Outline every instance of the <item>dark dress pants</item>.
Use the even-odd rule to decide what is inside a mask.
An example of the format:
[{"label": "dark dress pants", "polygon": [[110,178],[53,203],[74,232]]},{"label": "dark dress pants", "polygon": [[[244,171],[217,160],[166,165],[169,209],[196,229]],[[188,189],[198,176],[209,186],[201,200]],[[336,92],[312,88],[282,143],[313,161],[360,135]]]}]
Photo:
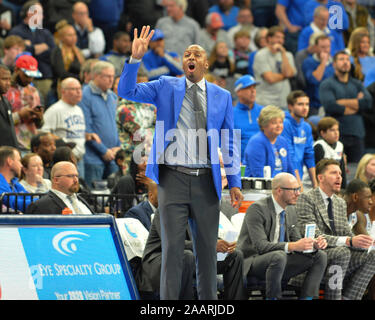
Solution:
[{"label": "dark dress pants", "polygon": [[185,174],[160,165],[159,172],[158,198],[160,215],[162,248],[162,257],[160,291],[160,298],[166,300],[178,299],[181,285],[185,239],[187,223],[189,223],[192,234],[195,259],[196,263],[196,273],[198,298],[204,300],[212,300],[217,299],[217,283],[216,279],[217,269],[217,257],[216,248],[219,219],[219,200],[214,187],[213,178],[211,173],[195,176]]}]

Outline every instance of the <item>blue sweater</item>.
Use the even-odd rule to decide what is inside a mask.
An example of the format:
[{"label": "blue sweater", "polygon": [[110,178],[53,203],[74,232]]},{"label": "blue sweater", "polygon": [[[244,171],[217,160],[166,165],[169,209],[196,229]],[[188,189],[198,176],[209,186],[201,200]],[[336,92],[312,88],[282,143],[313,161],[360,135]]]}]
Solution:
[{"label": "blue sweater", "polygon": [[[4,193],[28,193],[28,191],[19,183],[17,178],[13,178],[10,185],[6,180],[2,174],[0,172],[0,195]],[[16,209],[16,205],[17,205],[17,209],[23,212],[25,212],[26,209],[28,205],[32,202],[30,197],[26,197],[25,202],[25,208],[24,205],[24,197],[19,197],[17,198],[17,202],[16,204],[16,199],[14,196],[10,196],[9,199],[9,207],[13,209]],[[7,205],[8,201],[8,197],[4,197],[3,200],[3,205]],[[12,189],[11,184],[13,187],[13,189]]]},{"label": "blue sweater", "polygon": [[[249,141],[245,151],[244,161],[244,165],[246,165],[245,172],[245,177],[263,177],[263,170],[264,166],[271,166],[271,177],[275,176],[277,172],[275,170],[275,162],[276,158],[273,149],[272,145],[269,140],[261,130],[260,132],[254,135]],[[287,140],[283,137],[279,135],[274,145],[281,160],[282,172],[288,172],[294,175],[295,174],[293,165],[290,156],[290,151]]]},{"label": "blue sweater", "polygon": [[305,75],[306,83],[306,92],[310,99],[310,107],[314,108],[318,108],[322,105],[320,100],[319,91],[319,87],[322,81],[330,77],[334,74],[334,70],[331,62],[325,69],[322,79],[319,81],[313,76],[313,72],[317,69],[321,62],[313,56],[309,56],[303,61],[302,66],[303,74]]},{"label": "blue sweater", "polygon": [[[340,82],[335,75],[321,82],[319,90],[320,100],[326,112],[326,116],[331,116],[337,119],[340,124],[340,135],[345,136],[354,136],[360,138],[365,138],[365,130],[362,113],[370,110],[372,105],[372,97],[359,80],[350,77],[347,83]],[[359,110],[356,114],[350,115],[344,115],[345,108],[336,102],[336,100],[343,99],[356,99],[360,91],[364,93],[364,97],[358,100],[359,106]]]},{"label": "blue sweater", "polygon": [[89,4],[90,16],[94,21],[98,21],[112,25],[117,25],[120,19],[121,15],[123,11],[125,0],[91,0]]},{"label": "blue sweater", "polygon": [[159,79],[159,77],[163,75],[168,76],[173,76],[184,75],[181,62],[180,65],[173,60],[173,58],[177,58],[178,54],[174,52],[166,52],[164,57],[159,56],[152,50],[148,50],[142,59],[143,64],[149,73],[149,80],[155,80]]},{"label": "blue sweater", "polygon": [[[51,60],[50,58],[52,50],[55,46],[53,36],[49,30],[45,28],[41,29],[37,29],[33,32],[26,23],[21,23],[10,30],[9,35],[17,35],[25,40],[29,40],[32,44],[30,46],[26,46],[26,51],[30,52],[35,57],[38,62],[38,70],[42,73],[42,79],[49,79],[53,78],[53,74],[51,66]],[[48,45],[49,49],[45,51],[38,55],[35,56],[34,45],[44,43]]]},{"label": "blue sweater", "polygon": [[303,165],[306,165],[307,169],[315,167],[315,158],[313,144],[313,140],[312,129],[310,125],[302,119],[301,119],[299,123],[293,118],[289,112],[285,112],[286,116],[284,122],[284,127],[282,135],[287,141],[290,147],[290,157],[292,160],[294,168],[298,169],[300,177],[302,180],[303,172]]},{"label": "blue sweater", "polygon": [[116,112],[117,98],[116,94],[109,90],[107,94],[107,98],[105,101],[101,94],[90,84],[84,87],[82,95],[82,99],[79,105],[82,109],[85,117],[86,127],[86,133],[96,133],[100,138],[102,142],[100,144],[94,141],[86,141],[86,152],[84,158],[84,162],[91,164],[104,164],[102,157],[107,151],[108,148],[116,147],[120,146],[120,142],[116,124]]},{"label": "blue sweater", "polygon": [[249,110],[248,106],[242,104],[238,102],[233,111],[234,119],[234,129],[241,129],[241,162],[244,163],[244,158],[245,150],[249,140],[252,136],[260,131],[260,129],[257,120],[259,117],[260,112],[263,107],[255,102],[253,108]]}]

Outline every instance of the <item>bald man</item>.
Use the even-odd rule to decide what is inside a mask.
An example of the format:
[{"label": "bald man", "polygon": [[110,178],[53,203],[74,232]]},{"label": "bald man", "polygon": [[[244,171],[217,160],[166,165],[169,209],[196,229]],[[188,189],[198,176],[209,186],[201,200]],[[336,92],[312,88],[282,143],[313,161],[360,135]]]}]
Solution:
[{"label": "bald man", "polygon": [[[318,249],[323,249],[328,245],[323,237],[315,239],[302,237],[297,227],[297,215],[295,207],[301,189],[297,180],[294,176],[288,173],[280,173],[272,179],[272,195],[258,201],[251,205],[248,209],[239,235],[238,246],[244,256],[244,274],[266,281],[266,298],[273,300],[280,299],[282,295],[282,281],[286,281],[297,275],[308,271],[301,289],[300,298],[308,300],[318,296],[319,285],[323,277],[327,261],[326,253]],[[303,251],[313,249],[313,253],[303,253]]]},{"label": "bald man", "polygon": [[78,1],[73,6],[72,16],[74,23],[73,25],[76,31],[77,37],[77,45],[86,59],[91,58],[98,58],[104,54],[106,43],[105,37],[103,31],[99,28],[94,26],[92,20],[89,15],[89,9],[85,2]]},{"label": "bald man", "polygon": [[87,203],[83,198],[76,194],[79,189],[79,175],[76,166],[70,162],[62,161],[55,164],[52,169],[51,174],[52,188],[45,196],[29,205],[26,211],[26,214],[66,214],[68,213],[76,215],[91,215],[93,212]]},{"label": "bald man", "polygon": [[65,79],[61,82],[61,99],[47,109],[44,115],[44,124],[40,131],[49,132],[56,136],[57,139],[62,139],[66,142],[73,142],[75,145],[73,152],[78,162],[78,168],[81,177],[84,177],[84,172],[83,161],[81,161],[85,152],[85,130],[86,128],[84,115],[82,109],[77,104],[82,100],[82,91],[80,82],[74,78],[70,77]]}]

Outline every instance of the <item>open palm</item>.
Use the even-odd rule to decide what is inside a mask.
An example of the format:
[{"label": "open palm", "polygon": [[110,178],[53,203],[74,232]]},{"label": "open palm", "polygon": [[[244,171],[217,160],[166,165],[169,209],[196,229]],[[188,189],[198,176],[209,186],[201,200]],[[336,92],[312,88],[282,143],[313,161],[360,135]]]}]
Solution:
[{"label": "open palm", "polygon": [[153,29],[150,33],[150,26],[143,26],[140,34],[138,38],[138,32],[137,27],[134,31],[134,37],[132,45],[132,57],[136,59],[142,59],[142,58],[147,51],[149,42],[152,37],[154,33]]}]

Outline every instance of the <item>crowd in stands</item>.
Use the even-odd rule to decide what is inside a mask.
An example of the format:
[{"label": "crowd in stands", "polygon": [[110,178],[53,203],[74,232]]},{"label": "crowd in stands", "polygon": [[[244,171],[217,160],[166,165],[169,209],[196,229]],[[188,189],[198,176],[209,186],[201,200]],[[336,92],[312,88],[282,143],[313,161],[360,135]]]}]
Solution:
[{"label": "crowd in stands", "polygon": [[[22,213],[44,213],[50,209],[57,213],[92,213],[88,199],[80,196],[69,197],[68,193],[88,194],[101,191],[132,196],[121,201],[119,217],[138,218],[153,237],[149,242],[160,249],[156,186],[144,173],[155,130],[157,109],[154,105],[127,100],[118,95],[117,86],[126,60],[131,57],[133,30],[149,24],[155,31],[138,73],[137,83],[152,81],[164,76],[183,77],[182,59],[185,49],[192,44],[199,44],[206,52],[209,66],[206,80],[230,91],[233,101],[234,127],[241,130],[241,164],[244,168],[244,177],[273,178],[284,171],[294,176],[304,191],[318,187],[319,183],[315,167],[323,158],[336,160],[341,171],[340,189],[348,207],[348,218],[355,234],[370,233],[375,216],[375,72],[375,4],[365,0],[83,0],[50,0],[8,1],[2,0],[0,8],[0,193],[44,193],[48,195],[42,204],[18,203],[9,196],[7,209],[21,208]],[[242,268],[237,259],[244,259],[240,253],[222,243],[218,239],[218,252],[231,252],[230,259],[218,269],[224,276],[224,297],[228,299],[244,299],[245,293],[237,287],[243,285],[238,273]],[[150,252],[146,250],[145,263],[137,272],[137,281],[157,292],[160,266],[149,265]],[[363,188],[374,201],[369,211],[353,205],[358,200],[352,194],[361,194]],[[187,238],[186,268],[192,269],[193,261],[191,240]],[[365,184],[350,190],[346,189],[352,179],[361,181]],[[189,287],[193,274],[186,273],[185,285]],[[192,298],[192,292],[182,292],[181,298]],[[142,272],[151,274],[150,279],[142,277]],[[140,205],[136,205],[142,195],[146,198]],[[160,263],[160,255],[153,263]]]}]

